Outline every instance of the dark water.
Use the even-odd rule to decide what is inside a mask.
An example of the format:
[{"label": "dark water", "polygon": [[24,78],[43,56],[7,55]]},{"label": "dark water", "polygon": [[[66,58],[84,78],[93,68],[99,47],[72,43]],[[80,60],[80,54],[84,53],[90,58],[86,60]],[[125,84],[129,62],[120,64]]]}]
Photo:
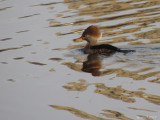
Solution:
[{"label": "dark water", "polygon": [[[160,88],[160,16],[160,0],[154,0],[80,0],[82,1],[71,0],[57,1],[59,0],[46,1],[42,0],[36,1],[27,0],[27,1],[16,0],[12,1],[6,0],[0,0],[0,64],[0,92],[1,96],[0,103],[0,119],[5,120],[13,119],[14,120],[26,120],[30,119],[47,120],[79,120],[83,119],[94,120],[107,120],[111,119],[116,120],[159,120],[160,116],[160,96],[159,92]],[[111,44],[123,49],[131,49],[137,51],[129,54],[117,53],[109,56],[103,55],[91,55],[83,54],[82,49],[86,43],[74,42],[73,39],[80,37],[84,29],[91,25],[98,25],[103,34],[102,38],[99,42],[104,44]]]}]

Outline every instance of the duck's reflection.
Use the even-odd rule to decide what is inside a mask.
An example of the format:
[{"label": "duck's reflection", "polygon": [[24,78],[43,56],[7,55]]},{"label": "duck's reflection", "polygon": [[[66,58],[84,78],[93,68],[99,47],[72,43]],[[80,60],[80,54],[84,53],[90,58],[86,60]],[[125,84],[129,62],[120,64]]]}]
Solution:
[{"label": "duck's reflection", "polygon": [[101,57],[97,54],[89,54],[87,58],[87,61],[83,62],[83,64],[82,71],[90,73],[94,76],[100,76],[101,75],[101,71],[100,70],[102,67],[102,57]]}]

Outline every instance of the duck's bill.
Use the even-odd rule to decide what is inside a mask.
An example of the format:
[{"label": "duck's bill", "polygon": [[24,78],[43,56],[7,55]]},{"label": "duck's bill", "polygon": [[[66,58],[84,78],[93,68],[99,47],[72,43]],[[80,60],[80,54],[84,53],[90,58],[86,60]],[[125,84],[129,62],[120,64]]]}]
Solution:
[{"label": "duck's bill", "polygon": [[82,37],[72,40],[75,42],[79,42],[83,41]]}]

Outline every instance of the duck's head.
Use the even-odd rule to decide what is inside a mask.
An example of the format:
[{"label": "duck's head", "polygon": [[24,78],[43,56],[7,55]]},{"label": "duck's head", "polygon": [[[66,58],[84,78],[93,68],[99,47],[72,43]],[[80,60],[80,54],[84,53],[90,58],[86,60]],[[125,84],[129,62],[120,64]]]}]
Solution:
[{"label": "duck's head", "polygon": [[94,25],[90,26],[86,29],[83,31],[85,32],[83,32],[81,37],[77,39],[75,39],[73,40],[77,42],[78,41],[86,40],[87,41],[90,46],[91,44],[91,46],[96,44],[98,40],[100,40],[102,36],[102,34],[97,26],[92,26]]}]

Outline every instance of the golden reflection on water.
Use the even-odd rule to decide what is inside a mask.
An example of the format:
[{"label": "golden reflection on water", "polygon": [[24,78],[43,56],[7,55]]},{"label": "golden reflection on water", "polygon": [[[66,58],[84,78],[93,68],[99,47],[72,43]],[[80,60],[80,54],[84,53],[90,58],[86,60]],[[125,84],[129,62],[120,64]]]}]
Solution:
[{"label": "golden reflection on water", "polygon": [[[160,29],[156,28],[147,32],[141,32],[142,29],[155,26],[152,24],[160,22],[160,15],[159,17],[160,11],[160,7],[155,5],[160,5],[160,1],[158,0],[143,0],[144,1],[144,2],[136,4],[137,2],[141,2],[142,0],[133,0],[135,1],[122,2],[114,0],[104,1],[105,0],[98,1],[100,0],[90,1],[84,1],[84,0],[76,2],[74,1],[69,1],[67,0],[66,3],[69,3],[69,9],[75,9],[79,11],[78,17],[79,16],[91,15],[96,18],[92,18],[85,20],[81,20],[71,23],[59,24],[55,25],[51,25],[51,27],[67,25],[80,25],[100,23],[110,21],[123,19],[123,23],[120,23],[113,25],[102,26],[100,27],[103,33],[103,37],[110,36],[115,36],[114,38],[119,35],[123,35],[124,34],[129,33],[135,36],[135,38],[131,40],[136,42],[131,42],[130,39],[125,39],[125,41],[120,41],[122,42],[130,42],[129,45],[130,44],[146,44],[146,42],[142,42],[137,40],[140,39],[150,39],[150,43],[149,41],[148,44],[159,43],[158,37],[159,39],[160,37],[159,30]],[[111,16],[111,17],[105,16],[108,15],[113,14],[117,12],[131,10],[135,10],[133,9],[138,9],[133,12],[124,14]],[[58,35],[62,35],[73,34],[77,32],[82,32],[83,29],[79,30],[74,30],[74,32],[62,33],[60,32],[56,34]],[[127,26],[131,26],[134,25],[136,26],[132,28],[128,28],[120,30],[120,29]],[[118,43],[118,41],[114,41],[116,42],[111,42],[114,43]],[[81,7],[82,5],[86,7],[82,8]],[[115,30],[119,30],[120,31],[113,31]],[[155,7],[151,7],[154,6],[156,6]],[[119,39],[119,38],[120,37],[116,38]],[[129,20],[124,20],[127,19]]]},{"label": "golden reflection on water", "polygon": [[86,83],[86,81],[81,79],[82,80],[78,80],[81,81],[79,83],[75,82],[71,82],[67,84],[69,85],[64,85],[63,87],[68,90],[73,91],[85,91],[89,85],[89,84]]},{"label": "golden reflection on water", "polygon": [[71,91],[85,91],[90,85],[94,85],[96,88],[94,92],[97,93],[98,93],[110,98],[120,100],[124,102],[132,103],[136,102],[135,98],[133,97],[137,97],[142,98],[154,104],[159,105],[160,105],[160,96],[152,95],[153,94],[148,94],[142,91],[131,91],[123,89],[121,86],[113,87],[108,87],[103,83],[88,83],[84,80],[78,80],[81,82],[71,82],[67,84],[69,85],[64,85],[63,87],[68,90]]},{"label": "golden reflection on water", "polygon": [[[79,117],[91,120],[110,120],[112,119],[108,119],[100,117],[94,116],[96,115],[89,114],[81,110],[76,109],[71,107],[63,106],[53,105],[51,105],[49,106],[58,110],[65,110]],[[100,114],[108,118],[115,118],[123,120],[134,120],[127,117],[123,114],[119,112],[111,110],[110,110],[104,109],[106,110],[101,110],[104,112]]]},{"label": "golden reflection on water", "polygon": [[[67,84],[69,85],[64,85],[63,87],[68,90],[71,91],[79,91],[83,92],[91,85],[93,85],[97,88],[93,91],[96,93],[98,93],[110,98],[120,100],[124,102],[132,103],[136,102],[135,98],[133,97],[137,97],[142,98],[147,101],[157,105],[160,105],[160,96],[152,95],[153,94],[148,94],[144,92],[140,91],[131,91],[123,89],[121,86],[113,87],[107,87],[105,84],[101,83],[88,83],[84,80],[80,79],[79,82],[71,82]],[[55,105],[49,105],[53,108],[60,110],[64,110],[69,112],[79,117],[92,120],[110,120],[105,118],[101,117],[98,117],[94,115],[89,114],[81,110],[76,109],[72,107]],[[110,110],[104,109],[102,113],[100,114],[104,116],[104,117],[111,118],[115,118],[123,120],[134,120],[132,119],[127,117],[123,114],[117,111]],[[158,112],[156,111],[142,108],[138,108],[128,107],[129,109],[145,111],[154,112]],[[151,120],[153,119],[147,116],[141,115],[136,115],[142,118],[149,120]]]}]

